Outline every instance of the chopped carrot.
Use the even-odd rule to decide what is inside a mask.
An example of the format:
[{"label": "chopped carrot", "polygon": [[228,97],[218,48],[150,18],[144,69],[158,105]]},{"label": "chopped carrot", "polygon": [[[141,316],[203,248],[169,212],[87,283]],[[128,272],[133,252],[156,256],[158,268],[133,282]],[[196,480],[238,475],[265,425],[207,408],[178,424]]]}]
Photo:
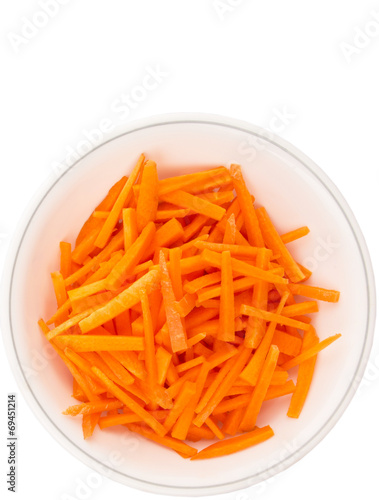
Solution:
[{"label": "chopped carrot", "polygon": [[155,221],[158,205],[158,176],[155,162],[148,160],[143,168],[139,194],[137,203],[136,214],[138,232],[141,232],[148,222]]},{"label": "chopped carrot", "polygon": [[123,223],[124,245],[124,250],[127,251],[133,244],[138,236],[137,226],[137,222],[136,209],[129,207],[122,210]]},{"label": "chopped carrot", "polygon": [[227,342],[234,341],[235,337],[234,320],[234,302],[233,279],[231,260],[231,255],[229,251],[222,252],[221,277],[220,313],[218,335],[218,339]]}]

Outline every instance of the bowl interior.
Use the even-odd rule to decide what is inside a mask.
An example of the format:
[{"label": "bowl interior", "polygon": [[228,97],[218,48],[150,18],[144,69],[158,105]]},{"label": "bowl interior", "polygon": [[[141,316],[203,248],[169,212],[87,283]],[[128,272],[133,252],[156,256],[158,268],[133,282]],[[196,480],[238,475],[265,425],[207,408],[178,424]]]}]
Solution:
[{"label": "bowl interior", "polygon": [[[346,215],[327,184],[299,159],[284,148],[252,132],[216,123],[180,122],[143,127],[117,137],[90,153],[51,185],[30,217],[14,261],[9,313],[15,351],[40,416],[67,447],[88,464],[120,481],[156,492],[192,494],[218,493],[254,483],[269,476],[300,457],[315,444],[338,411],[353,383],[365,347],[368,309],[368,291],[364,264],[359,244]],[[320,311],[314,323],[321,339],[338,332],[342,332],[342,338],[318,357],[315,376],[304,411],[298,420],[286,417],[289,396],[265,403],[257,425],[271,424],[276,437],[258,446],[220,459],[189,462],[172,452],[131,434],[123,427],[98,432],[87,442],[83,441],[80,421],[63,415],[61,410],[73,403],[70,378],[39,332],[36,321],[41,317],[48,318],[55,310],[50,273],[59,267],[59,240],[72,242],[85,219],[114,182],[130,171],[141,152],[158,163],[160,177],[181,174],[211,166],[241,163],[247,183],[257,202],[266,207],[280,231],[285,232],[306,224],[312,232],[299,242],[290,243],[290,248],[298,261],[312,270],[311,284],[341,290],[341,298],[338,304],[320,303]]]}]

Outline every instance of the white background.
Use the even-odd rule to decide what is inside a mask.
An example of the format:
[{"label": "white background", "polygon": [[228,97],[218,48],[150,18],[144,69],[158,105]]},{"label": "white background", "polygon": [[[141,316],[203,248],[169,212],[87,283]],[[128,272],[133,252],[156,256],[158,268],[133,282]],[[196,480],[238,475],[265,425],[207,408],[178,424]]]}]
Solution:
[{"label": "white background", "polygon": [[[48,19],[41,14],[41,1],[1,2],[1,84],[0,257],[2,265],[14,228],[32,196],[47,177],[64,166],[68,152],[76,151],[91,130],[118,125],[155,114],[182,111],[198,111],[232,116],[270,129],[294,144],[320,165],[339,188],[353,210],[365,236],[376,272],[379,267],[378,213],[379,59],[379,2],[330,0],[314,2],[271,0],[190,0],[107,0],[50,1],[54,8]],[[335,498],[377,498],[379,365],[379,345],[375,340],[367,372],[358,393],[338,424],[316,448],[298,463],[266,483],[221,498],[237,500],[284,498],[298,499]],[[49,436],[23,401],[2,348],[0,355],[0,436],[0,496],[9,498],[5,482],[6,440],[6,393],[18,392],[19,475],[18,496],[22,500],[37,497],[41,500],[117,497],[139,499],[158,498],[150,494],[130,489],[105,478],[95,481],[90,469],[72,457]],[[154,88],[138,94],[135,87],[142,84],[149,69],[160,69],[161,76]],[[84,491],[77,486],[89,481],[92,486]],[[32,29],[30,21],[47,25]]]}]

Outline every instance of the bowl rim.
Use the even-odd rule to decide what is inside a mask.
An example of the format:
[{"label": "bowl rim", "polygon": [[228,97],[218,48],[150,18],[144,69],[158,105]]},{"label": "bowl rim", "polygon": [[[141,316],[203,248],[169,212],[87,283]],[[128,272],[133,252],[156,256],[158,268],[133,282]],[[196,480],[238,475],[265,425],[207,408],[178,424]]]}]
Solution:
[{"label": "bowl rim", "polygon": [[[348,204],[338,189],[325,172],[308,157],[294,146],[275,134],[263,128],[238,119],[219,115],[202,113],[188,113],[182,112],[156,115],[121,125],[106,135],[104,140],[58,175],[52,172],[27,205],[14,233],[5,259],[0,292],[1,327],[3,340],[9,363],[18,386],[33,412],[41,423],[57,441],[73,455],[95,471],[128,486],[152,493],[171,495],[196,496],[222,494],[251,486],[269,478],[293,465],[315,447],[332,429],[351,401],[364,374],[373,342],[376,310],[376,297],[374,275],[369,252],[362,232]],[[356,241],[362,261],[367,289],[368,305],[364,344],[359,362],[351,382],[335,411],[329,418],[321,430],[314,435],[300,448],[280,462],[248,477],[225,483],[208,486],[181,487],[154,483],[128,476],[103,464],[73,443],[54,423],[45,412],[29,385],[19,359],[14,341],[11,313],[11,300],[14,270],[25,234],[31,221],[37,213],[39,207],[49,192],[70,170],[75,168],[81,160],[106,144],[122,136],[153,127],[189,123],[194,124],[223,126],[254,135],[275,145],[299,161],[306,170],[312,173],[332,196],[345,216]]]}]

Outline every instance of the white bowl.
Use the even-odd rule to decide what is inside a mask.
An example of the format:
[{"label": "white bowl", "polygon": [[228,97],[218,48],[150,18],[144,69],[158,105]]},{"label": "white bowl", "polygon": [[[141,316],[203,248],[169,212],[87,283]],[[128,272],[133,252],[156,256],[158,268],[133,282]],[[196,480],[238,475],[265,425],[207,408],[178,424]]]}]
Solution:
[{"label": "white bowl", "polygon": [[[4,276],[1,316],[6,349],[17,381],[26,399],[45,428],[70,452],[95,470],[127,485],[155,493],[193,496],[224,493],[255,484],[290,466],[311,450],[331,429],[348,405],[363,374],[372,342],[375,312],[374,281],[368,252],[357,222],[340,193],[323,171],[294,147],[263,129],[232,119],[205,115],[179,114],[141,121],[113,136],[60,175],[49,180],[27,210],[10,250]],[[257,425],[271,424],[275,432],[275,437],[253,448],[223,458],[201,461],[185,461],[177,454],[129,433],[124,427],[97,431],[89,441],[83,441],[80,420],[61,415],[62,410],[73,403],[71,378],[39,332],[37,321],[41,316],[47,318],[55,311],[49,272],[58,269],[58,245],[61,240],[72,242],[83,222],[111,185],[123,175],[128,174],[141,151],[157,162],[161,177],[188,172],[207,166],[241,164],[249,187],[258,202],[265,205],[280,231],[284,232],[306,224],[312,232],[300,242],[290,244],[296,259],[314,271],[310,283],[342,291],[339,304],[321,303],[315,323],[320,339],[341,331],[343,337],[319,355],[313,384],[303,412],[299,420],[286,417],[289,396],[265,403]]]}]

